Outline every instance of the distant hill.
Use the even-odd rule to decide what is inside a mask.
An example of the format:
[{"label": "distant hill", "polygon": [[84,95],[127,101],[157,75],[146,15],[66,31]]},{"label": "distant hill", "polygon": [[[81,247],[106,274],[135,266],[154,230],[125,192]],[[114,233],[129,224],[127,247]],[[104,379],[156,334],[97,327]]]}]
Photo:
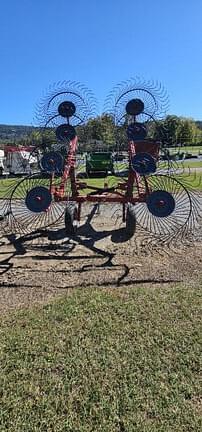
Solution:
[{"label": "distant hill", "polygon": [[33,131],[38,129],[32,126],[16,125],[8,125],[0,124],[0,143],[6,143],[4,144],[17,142],[23,140],[23,141],[27,138],[29,138]]},{"label": "distant hill", "polygon": [[[38,144],[39,140],[39,134],[35,133],[40,129],[34,126],[22,125],[10,125],[0,124],[0,148],[4,148],[5,145],[34,145]],[[77,129],[80,145],[80,149],[84,143],[86,143],[85,135],[86,137],[85,127],[79,126]],[[198,120],[194,122],[198,128],[198,129],[202,130],[202,121]],[[91,134],[93,139],[101,139],[103,142],[103,137],[97,136],[93,138],[94,130],[91,130]],[[100,126],[97,129],[98,136],[100,132]],[[94,123],[99,126],[95,118]]]}]

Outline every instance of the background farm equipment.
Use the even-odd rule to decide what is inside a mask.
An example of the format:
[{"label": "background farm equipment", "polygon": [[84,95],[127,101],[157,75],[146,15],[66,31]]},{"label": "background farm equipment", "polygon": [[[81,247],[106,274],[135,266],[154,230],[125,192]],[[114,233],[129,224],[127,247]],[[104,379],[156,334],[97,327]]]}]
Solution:
[{"label": "background farm equipment", "polygon": [[107,173],[114,174],[114,168],[113,157],[111,152],[91,152],[86,155],[86,173],[88,177],[91,174],[101,173],[107,176],[109,174]]}]

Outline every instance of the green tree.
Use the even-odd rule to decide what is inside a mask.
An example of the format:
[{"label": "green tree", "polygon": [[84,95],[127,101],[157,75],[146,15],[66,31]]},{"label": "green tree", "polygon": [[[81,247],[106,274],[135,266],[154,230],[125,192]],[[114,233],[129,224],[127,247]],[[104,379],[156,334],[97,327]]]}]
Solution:
[{"label": "green tree", "polygon": [[200,130],[197,127],[196,123],[192,119],[174,116],[175,115],[168,115],[165,120],[159,121],[153,124],[154,130],[154,138],[158,140],[162,141],[165,146],[183,145],[192,143],[196,140],[196,136],[200,134]]},{"label": "green tree", "polygon": [[197,126],[193,119],[185,118],[181,118],[181,123],[179,132],[178,136],[178,140],[181,145],[185,145],[192,144],[192,145],[197,144],[197,141],[201,139],[201,132],[199,128]]},{"label": "green tree", "polygon": [[35,146],[36,144],[36,146],[40,144],[42,140],[42,135],[40,129],[35,129],[37,130],[32,131],[29,137],[29,140],[31,144]]},{"label": "green tree", "polygon": [[115,129],[114,122],[112,116],[105,114],[100,117],[101,131],[101,138],[104,144],[105,144],[109,147],[113,147],[115,143]]}]

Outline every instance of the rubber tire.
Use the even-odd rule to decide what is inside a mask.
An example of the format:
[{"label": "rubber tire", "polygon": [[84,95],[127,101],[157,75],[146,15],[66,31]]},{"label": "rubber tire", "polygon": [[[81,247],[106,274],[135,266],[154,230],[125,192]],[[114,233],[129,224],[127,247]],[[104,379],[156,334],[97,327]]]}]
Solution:
[{"label": "rubber tire", "polygon": [[68,204],[65,210],[65,221],[64,219],[65,225],[65,230],[68,235],[73,235],[76,233],[77,227],[74,223],[74,222],[77,218],[77,208],[75,204]]},{"label": "rubber tire", "polygon": [[135,234],[136,228],[136,217],[134,207],[132,204],[129,204],[127,208],[126,217],[126,232],[129,237],[131,237]]}]

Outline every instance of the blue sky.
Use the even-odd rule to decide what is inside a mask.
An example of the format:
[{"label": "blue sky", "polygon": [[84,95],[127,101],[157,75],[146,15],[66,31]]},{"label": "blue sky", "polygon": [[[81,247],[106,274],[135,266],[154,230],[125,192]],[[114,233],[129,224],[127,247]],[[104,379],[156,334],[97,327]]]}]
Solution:
[{"label": "blue sky", "polygon": [[33,124],[35,106],[50,84],[62,80],[71,80],[80,81],[93,91],[98,100],[98,115],[102,112],[104,99],[112,88],[118,83],[131,77],[136,76],[160,81],[166,88],[170,98],[170,113],[202,120],[202,0],[194,0],[190,2],[184,0],[127,0],[77,1],[61,0],[9,0],[1,2],[0,50],[0,92],[1,96],[0,111],[0,124]]}]

